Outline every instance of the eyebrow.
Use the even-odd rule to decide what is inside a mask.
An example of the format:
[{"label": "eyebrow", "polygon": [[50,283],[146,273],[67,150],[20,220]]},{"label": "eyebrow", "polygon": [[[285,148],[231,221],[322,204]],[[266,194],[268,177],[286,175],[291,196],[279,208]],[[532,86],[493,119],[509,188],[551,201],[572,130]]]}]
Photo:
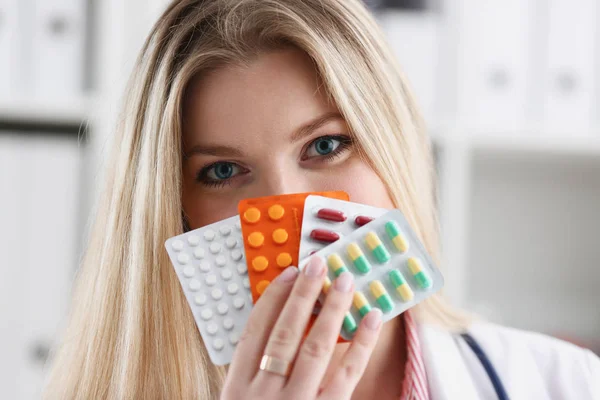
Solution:
[{"label": "eyebrow", "polygon": [[[221,145],[196,145],[187,152],[184,153],[184,157],[188,158],[195,154],[223,157],[241,157],[245,154],[238,148]],[[343,120],[342,115],[337,111],[324,114],[305,124],[299,128],[292,134],[291,139],[292,142],[296,142],[309,135],[315,130],[333,120]]]},{"label": "eyebrow", "polygon": [[339,112],[335,111],[336,112],[330,112],[322,115],[300,127],[300,128],[293,133],[291,138],[292,142],[296,142],[304,137],[309,135],[315,130],[329,122],[333,120],[339,119],[343,120],[342,116]]}]

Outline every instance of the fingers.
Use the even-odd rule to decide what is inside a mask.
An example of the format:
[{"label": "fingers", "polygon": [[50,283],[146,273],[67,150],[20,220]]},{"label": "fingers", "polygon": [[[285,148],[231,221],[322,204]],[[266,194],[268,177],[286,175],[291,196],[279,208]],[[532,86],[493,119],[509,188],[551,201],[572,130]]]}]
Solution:
[{"label": "fingers", "polygon": [[328,291],[324,305],[309,334],[300,348],[287,387],[293,392],[301,389],[315,391],[307,394],[310,398],[317,394],[317,390],[329,363],[337,341],[344,318],[351,306],[354,287],[352,273],[344,272],[335,280]]},{"label": "fingers", "polygon": [[[299,275],[290,295],[269,337],[265,350],[265,354],[287,362],[293,362],[304,333],[315,303],[321,291],[326,268],[323,259],[314,256]],[[257,380],[271,379],[277,379],[283,387],[286,378],[263,371],[258,371]]]},{"label": "fingers", "polygon": [[293,287],[298,274],[297,268],[293,267],[288,267],[268,286],[255,305],[246,324],[245,328],[241,336],[232,360],[228,374],[235,376],[237,381],[241,383],[246,383],[251,381],[257,372],[260,361],[270,333]]},{"label": "fingers", "polygon": [[330,381],[321,393],[321,397],[327,399],[350,398],[367,365],[376,343],[380,332],[382,314],[380,310],[375,308],[367,314],[361,322],[348,350],[342,359],[340,365]]}]

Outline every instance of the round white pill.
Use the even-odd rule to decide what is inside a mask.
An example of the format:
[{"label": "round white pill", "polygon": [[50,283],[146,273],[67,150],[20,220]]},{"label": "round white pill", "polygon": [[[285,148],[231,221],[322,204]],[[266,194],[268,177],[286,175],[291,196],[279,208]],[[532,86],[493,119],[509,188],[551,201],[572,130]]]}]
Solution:
[{"label": "round white pill", "polygon": [[215,237],[216,236],[215,232],[209,229],[210,230],[205,231],[203,237],[204,235],[204,239],[208,241],[212,241]]},{"label": "round white pill", "polygon": [[204,260],[199,263],[199,269],[203,272],[209,272],[210,270],[210,264],[208,261]]},{"label": "round white pill", "polygon": [[248,298],[251,303],[253,302],[253,300],[252,293],[248,293]]},{"label": "round white pill", "polygon": [[220,300],[221,299],[223,295],[223,291],[222,290],[218,288],[214,288],[211,292],[211,297],[216,300]]},{"label": "round white pill", "polygon": [[243,280],[243,284],[245,288],[250,288],[250,282],[248,277],[245,277]]},{"label": "round white pill", "polygon": [[190,246],[197,246],[200,242],[200,237],[199,237],[195,235],[190,235],[187,240]]},{"label": "round white pill", "polygon": [[237,297],[233,300],[233,304],[236,309],[240,309],[244,307],[245,302],[243,298],[241,297]]},{"label": "round white pill", "polygon": [[211,309],[207,308],[207,309],[202,310],[200,315],[203,320],[208,320],[212,318],[213,317],[213,313]]},{"label": "round white pill", "polygon": [[218,329],[218,325],[215,323],[209,323],[206,328],[207,332],[211,335],[215,335],[217,333]]},{"label": "round white pill", "polygon": [[195,291],[197,291],[201,286],[201,282],[196,279],[191,279],[189,282],[189,286],[190,290]]},{"label": "round white pill", "polygon": [[215,254],[219,252],[221,249],[221,245],[218,243],[212,243],[209,248],[211,252],[211,253]]},{"label": "round white pill", "polygon": [[188,266],[183,269],[183,275],[188,278],[190,278],[194,276],[195,272],[195,268],[191,266]]},{"label": "round white pill", "polygon": [[223,315],[227,313],[229,309],[229,306],[225,303],[221,303],[217,306],[217,310],[219,314]]},{"label": "round white pill", "polygon": [[231,333],[229,336],[229,340],[232,345],[236,345],[238,343],[239,339],[239,334],[235,333]]},{"label": "round white pill", "polygon": [[234,324],[234,322],[232,318],[231,318],[228,317],[223,320],[223,326],[226,330],[230,330],[233,328]]},{"label": "round white pill", "polygon": [[238,292],[239,288],[238,284],[234,282],[232,282],[227,286],[227,290],[229,294],[235,294]]},{"label": "round white pill", "polygon": [[232,277],[232,273],[230,269],[226,268],[221,271],[221,275],[222,279],[227,280],[231,279]]},{"label": "round white pill", "polygon": [[231,227],[227,225],[223,225],[225,226],[221,226],[219,230],[221,234],[221,235],[226,236],[230,234],[231,232]]},{"label": "round white pill", "polygon": [[197,248],[194,252],[194,256],[196,259],[200,259],[204,258],[205,254],[205,250],[202,248]]},{"label": "round white pill", "polygon": [[207,296],[203,293],[195,296],[194,300],[196,305],[205,305],[207,301]]},{"label": "round white pill", "polygon": [[217,279],[216,275],[212,274],[208,274],[210,275],[207,275],[205,281],[207,285],[211,286],[215,284],[217,280]]},{"label": "round white pill", "polygon": [[189,255],[185,253],[182,253],[178,255],[177,260],[180,264],[187,264],[189,261],[190,260],[190,256]]},{"label": "round white pill", "polygon": [[217,350],[222,350],[224,346],[224,343],[222,339],[218,338],[215,338],[213,342],[213,348]]},{"label": "round white pill", "polygon": [[240,250],[236,249],[231,252],[231,258],[235,261],[239,261],[242,257],[242,253]]},{"label": "round white pill", "polygon": [[225,257],[226,256],[220,255],[218,256],[217,256],[215,260],[215,264],[220,267],[222,267],[226,265],[227,261]]},{"label": "round white pill", "polygon": [[247,268],[246,264],[238,264],[237,267],[237,272],[241,275],[242,275],[247,273]]},{"label": "round white pill", "polygon": [[238,220],[235,224],[235,226],[237,230],[241,230],[241,224]]},{"label": "round white pill", "polygon": [[172,249],[176,251],[181,251],[184,247],[184,243],[180,240],[174,240],[171,245]]},{"label": "round white pill", "polygon": [[237,244],[237,242],[235,238],[231,237],[226,240],[226,246],[231,249],[234,248]]}]

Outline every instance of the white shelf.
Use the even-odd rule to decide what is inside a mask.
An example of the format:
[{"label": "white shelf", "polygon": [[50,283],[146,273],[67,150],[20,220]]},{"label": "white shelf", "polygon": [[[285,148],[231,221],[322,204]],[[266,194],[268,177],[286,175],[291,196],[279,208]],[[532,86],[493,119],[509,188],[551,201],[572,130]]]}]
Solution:
[{"label": "white shelf", "polygon": [[551,156],[600,156],[600,130],[575,131],[571,133],[524,127],[523,129],[511,131],[499,131],[463,128],[448,128],[438,127],[431,130],[432,141],[441,147],[450,146],[457,143],[461,143],[469,148],[479,152],[496,152],[500,153],[523,152]]},{"label": "white shelf", "polygon": [[20,100],[0,103],[0,122],[4,122],[28,124],[70,125],[75,126],[85,124],[90,115],[92,101],[91,97],[82,97],[81,99],[64,102],[65,101],[52,103],[48,102]]}]

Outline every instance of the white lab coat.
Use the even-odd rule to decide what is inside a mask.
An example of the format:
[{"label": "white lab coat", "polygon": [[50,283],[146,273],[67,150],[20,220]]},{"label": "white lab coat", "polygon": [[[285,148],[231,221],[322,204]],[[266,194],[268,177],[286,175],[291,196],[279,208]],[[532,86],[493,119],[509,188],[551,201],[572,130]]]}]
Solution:
[{"label": "white lab coat", "polygon": [[[496,370],[511,400],[536,400],[551,399],[600,400],[600,359],[590,351],[545,335],[517,330],[483,322],[475,322],[468,331],[481,346]],[[475,354],[461,337],[430,325],[423,324],[418,327],[431,400],[445,400],[498,399],[489,378]]]}]

